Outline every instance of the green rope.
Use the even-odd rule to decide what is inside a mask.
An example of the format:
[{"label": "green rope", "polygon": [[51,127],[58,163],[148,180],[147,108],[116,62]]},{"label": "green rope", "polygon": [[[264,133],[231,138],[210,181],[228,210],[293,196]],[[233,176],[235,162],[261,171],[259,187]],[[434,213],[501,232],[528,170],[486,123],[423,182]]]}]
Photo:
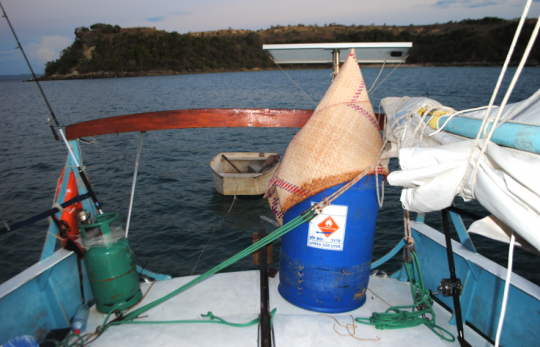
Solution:
[{"label": "green rope", "polygon": [[241,259],[252,254],[252,253],[265,246],[302,224],[312,219],[316,214],[314,210],[310,209],[300,215],[288,223],[272,232],[272,233],[255,243],[213,268],[174,291],[169,294],[146,305],[126,315],[121,321],[115,322],[115,325],[130,322],[143,313],[155,307],[177,295],[214,274]]},{"label": "green rope", "polygon": [[[71,333],[70,332],[65,339],[57,344],[56,347],[83,347],[84,345],[84,341],[81,335],[79,334]],[[70,343],[69,341],[72,337],[76,337],[78,339],[73,342]]]},{"label": "green rope", "polygon": [[[108,323],[107,322],[112,312],[108,314],[103,323],[101,333],[102,333],[110,327],[115,325],[126,324],[182,324],[201,323],[220,324],[227,325],[233,327],[246,327],[254,325],[260,323],[260,318],[256,318],[251,321],[247,323],[232,323],[225,320],[217,316],[213,315],[213,313],[209,312],[205,315],[201,314],[202,317],[209,318],[209,320],[184,320],[162,321],[115,321]],[[277,309],[275,309],[270,312],[271,318],[271,326],[273,326],[273,320]]]},{"label": "green rope", "polygon": [[[442,339],[451,342],[455,342],[455,337],[449,332],[436,324],[436,316],[432,306],[432,300],[430,296],[430,292],[424,285],[421,270],[416,252],[413,247],[410,252],[412,257],[412,272],[409,264],[405,262],[406,271],[410,280],[412,298],[413,296],[414,303],[410,305],[400,306],[393,306],[389,308],[383,313],[374,312],[370,318],[356,318],[355,321],[362,324],[372,325],[381,330],[388,329],[400,329],[414,327],[424,324],[437,335]],[[426,314],[431,315],[432,319],[426,318]],[[444,333],[451,337],[446,337]],[[410,309],[412,311],[404,311]]]}]

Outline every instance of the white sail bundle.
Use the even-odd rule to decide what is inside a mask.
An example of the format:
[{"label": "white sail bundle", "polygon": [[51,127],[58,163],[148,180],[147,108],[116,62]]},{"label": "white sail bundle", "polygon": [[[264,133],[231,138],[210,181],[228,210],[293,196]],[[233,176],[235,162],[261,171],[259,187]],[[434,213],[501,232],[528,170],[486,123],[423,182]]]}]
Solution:
[{"label": "white sail bundle", "polygon": [[[420,212],[437,211],[450,206],[456,196],[460,196],[466,201],[476,199],[494,215],[474,223],[469,230],[507,243],[513,229],[519,236],[518,241],[525,249],[540,252],[540,181],[537,176],[540,171],[540,155],[526,151],[503,146],[490,141],[479,161],[480,152],[487,140],[480,139],[475,148],[475,140],[438,130],[445,124],[437,117],[444,114],[446,119],[454,117],[456,111],[428,98],[400,98],[390,97],[381,101],[387,117],[386,138],[391,144],[386,153],[387,157],[397,156],[402,170],[391,173],[388,177],[389,184],[403,187],[401,199],[404,208],[411,211]],[[531,133],[540,123],[540,97],[538,91],[530,98],[519,103],[509,104],[504,108],[499,124],[503,122],[529,126],[514,139],[519,148],[528,148],[534,139]],[[475,120],[483,120],[486,111],[485,109],[462,113],[458,117]],[[497,114],[495,106],[490,114]]]}]

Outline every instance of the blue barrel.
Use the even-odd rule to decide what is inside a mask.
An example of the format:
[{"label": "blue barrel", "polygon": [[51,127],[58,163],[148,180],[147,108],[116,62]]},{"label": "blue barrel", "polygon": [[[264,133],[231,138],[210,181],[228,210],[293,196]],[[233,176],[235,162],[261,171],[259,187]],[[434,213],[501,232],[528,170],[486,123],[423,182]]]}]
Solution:
[{"label": "blue barrel", "polygon": [[[378,208],[375,175],[368,175],[340,196],[318,216],[309,223],[305,223],[283,236],[281,246],[279,273],[280,277],[279,292],[288,301],[297,306],[318,312],[335,313],[353,310],[363,305],[366,300],[366,290],[368,286]],[[284,216],[284,223],[289,222],[309,207],[327,197],[344,185],[340,184],[311,197],[289,209]],[[379,175],[379,185],[383,181]]]}]

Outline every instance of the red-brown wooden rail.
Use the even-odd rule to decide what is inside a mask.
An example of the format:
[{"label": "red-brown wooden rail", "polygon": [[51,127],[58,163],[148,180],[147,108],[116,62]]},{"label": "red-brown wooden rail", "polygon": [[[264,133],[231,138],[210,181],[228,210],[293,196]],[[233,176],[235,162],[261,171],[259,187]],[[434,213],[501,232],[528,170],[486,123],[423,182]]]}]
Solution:
[{"label": "red-brown wooden rail", "polygon": [[[276,109],[190,109],[184,110],[164,111],[116,116],[73,124],[66,127],[66,136],[69,141],[82,137],[121,133],[172,129],[195,128],[266,127],[301,128],[313,114],[314,110]],[[384,123],[384,116],[378,115],[381,130]]]}]

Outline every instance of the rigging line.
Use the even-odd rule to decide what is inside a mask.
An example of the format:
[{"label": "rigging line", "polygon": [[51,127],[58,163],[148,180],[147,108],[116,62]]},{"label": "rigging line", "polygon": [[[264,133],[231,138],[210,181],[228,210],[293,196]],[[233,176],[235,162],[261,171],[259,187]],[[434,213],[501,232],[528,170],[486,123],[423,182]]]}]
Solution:
[{"label": "rigging line", "polygon": [[498,325],[495,343],[495,347],[499,347],[501,333],[505,316],[508,296],[511,274],[512,274],[513,256],[515,240],[515,236],[513,232],[510,240],[508,262],[507,273],[503,297]]},{"label": "rigging line", "polygon": [[137,177],[139,165],[142,146],[143,135],[145,134],[145,130],[140,132],[140,137],[138,147],[136,160],[133,179],[131,191],[130,200],[128,211],[128,218],[127,218],[125,235],[126,239],[128,238],[128,234],[129,230],[132,211],[134,196]]},{"label": "rigging line", "polygon": [[477,173],[483,156],[487,149],[489,143],[497,126],[497,124],[501,116],[520,75],[525,65],[525,63],[531,51],[538,34],[540,30],[540,17],[539,17],[530,38],[527,46],[523,55],[519,65],[516,71],[500,106],[499,110],[493,122],[493,125],[488,135],[483,138],[485,142],[479,155],[478,159],[475,164],[474,170],[472,174],[471,193],[474,198],[474,190],[477,179]]},{"label": "rigging line", "polygon": [[[508,66],[512,56],[523,26],[525,22],[532,0],[527,0],[526,4],[512,42],[510,47],[494,90],[487,110],[484,116],[483,121],[476,137],[474,145],[469,155],[466,171],[460,183],[459,190],[462,194],[465,193],[466,184],[471,174],[474,155],[483,130],[486,125],[490,113]],[[470,195],[474,196],[474,192],[472,190]]]},{"label": "rigging line", "polygon": [[385,61],[384,61],[380,71],[377,77],[373,83],[371,87],[368,91],[367,93],[369,94],[374,87],[380,76],[382,72],[383,71],[388,58],[392,54],[389,54],[385,59]]},{"label": "rigging line", "polygon": [[[190,272],[190,276],[193,275],[194,271],[195,271],[198,264],[203,254],[214,235],[216,230],[222,223],[226,216],[223,216],[219,223],[214,227],[212,234],[208,240],[206,245],[204,247],[200,254],[194,267],[191,273]],[[234,198],[233,200],[233,205],[234,203]],[[232,204],[231,207],[232,209]]]},{"label": "rigging line", "polygon": [[[51,115],[54,120],[62,139],[68,150],[69,154],[78,170],[80,176],[84,184],[84,185],[91,197],[99,214],[103,213],[101,206],[96,196],[94,191],[89,182],[88,178],[85,173],[74,154],[72,149],[68,142],[60,125],[49,103],[47,98],[42,89],[30,63],[21,45],[2,4],[0,3],[0,7],[3,13],[2,17],[6,18],[6,20],[16,40],[18,47],[22,53],[31,72],[34,79],[46,103]],[[55,130],[54,129],[51,124],[51,129]]]},{"label": "rigging line", "polygon": [[398,67],[406,60],[409,55],[406,55],[397,65],[385,78],[378,86],[369,93],[367,94],[369,95],[379,88]]},{"label": "rigging line", "polygon": [[317,107],[317,104],[293,79],[280,67],[278,63],[276,63],[272,56],[269,55],[271,59],[282,72],[297,86],[316,107]]},{"label": "rigging line", "polygon": [[524,110],[537,100],[540,95],[540,88],[519,107],[513,111],[510,115],[496,126],[496,130],[498,129],[504,124],[509,121],[512,121],[513,119],[516,115]]},{"label": "rigging line", "polygon": [[203,254],[213,237],[218,227],[223,223],[224,219],[228,216],[232,209],[237,198],[236,195],[238,189],[238,185],[237,183],[235,194],[231,205],[226,215],[222,217],[222,218],[218,224],[214,227],[212,234],[208,240],[206,245],[204,247],[200,254],[194,267],[190,275],[194,275],[193,274]]}]

